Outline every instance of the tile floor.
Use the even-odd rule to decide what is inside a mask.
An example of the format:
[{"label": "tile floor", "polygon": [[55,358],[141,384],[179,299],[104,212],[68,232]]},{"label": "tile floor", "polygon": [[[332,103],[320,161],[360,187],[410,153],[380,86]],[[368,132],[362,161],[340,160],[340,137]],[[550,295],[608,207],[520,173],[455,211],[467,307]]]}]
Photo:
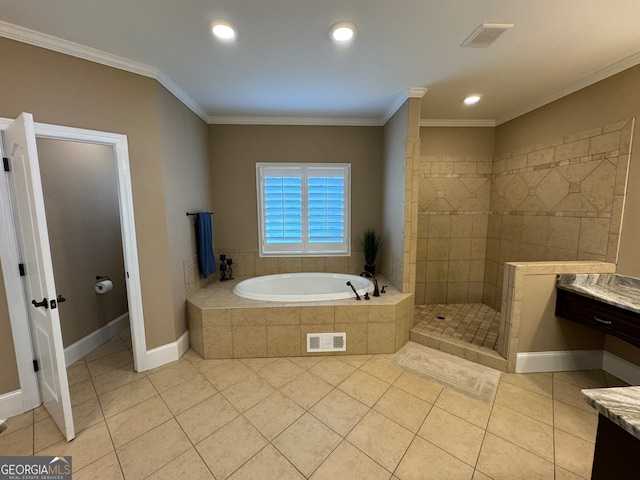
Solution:
[{"label": "tile floor", "polygon": [[497,342],[500,324],[499,312],[482,303],[468,303],[464,304],[434,304],[416,305],[414,309],[414,330],[418,332],[427,332],[446,336],[478,346],[494,350]]},{"label": "tile floor", "polygon": [[203,360],[190,349],[179,362],[148,372],[134,374],[127,336],[116,337],[68,369],[77,438],[68,444],[42,407],[9,420],[10,429],[0,434],[0,455],[73,455],[74,480],[129,479],[304,479],[459,479],[472,480],[589,479],[598,417],[580,398],[580,388],[620,385],[620,381],[601,371],[542,374],[503,374],[494,404],[487,405],[388,365],[386,355],[342,356],[237,360]]}]

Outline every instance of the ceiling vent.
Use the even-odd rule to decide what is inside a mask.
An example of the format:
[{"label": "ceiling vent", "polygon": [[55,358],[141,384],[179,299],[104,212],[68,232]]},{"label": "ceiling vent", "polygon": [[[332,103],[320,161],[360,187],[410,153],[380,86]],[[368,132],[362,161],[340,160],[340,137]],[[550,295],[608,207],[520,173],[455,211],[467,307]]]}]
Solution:
[{"label": "ceiling vent", "polygon": [[503,33],[507,30],[512,28],[515,24],[504,24],[484,23],[477,27],[465,40],[462,44],[463,47],[488,47]]}]

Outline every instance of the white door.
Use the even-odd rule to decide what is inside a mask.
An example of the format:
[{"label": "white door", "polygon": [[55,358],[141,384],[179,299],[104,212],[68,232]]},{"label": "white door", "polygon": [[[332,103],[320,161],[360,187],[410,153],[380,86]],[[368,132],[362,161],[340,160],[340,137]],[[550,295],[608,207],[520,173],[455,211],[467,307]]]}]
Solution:
[{"label": "white door", "polygon": [[12,188],[13,200],[12,205],[21,260],[25,267],[25,279],[24,283],[33,340],[39,368],[38,376],[42,400],[45,406],[68,441],[75,437],[59,315],[49,242],[32,114],[22,113],[4,132],[5,151],[9,159],[10,170],[9,179]]}]

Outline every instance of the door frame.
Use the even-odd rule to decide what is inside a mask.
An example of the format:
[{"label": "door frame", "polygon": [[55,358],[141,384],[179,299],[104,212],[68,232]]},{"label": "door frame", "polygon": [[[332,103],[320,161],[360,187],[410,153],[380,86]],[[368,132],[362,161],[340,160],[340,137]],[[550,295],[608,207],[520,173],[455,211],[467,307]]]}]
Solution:
[{"label": "door frame", "polygon": [[[128,143],[126,135],[34,122],[35,137],[110,146],[113,150],[116,162],[120,219],[129,313],[135,371],[143,371],[148,369],[147,353],[136,235],[129,161]],[[8,267],[18,263],[18,252],[15,228],[10,205],[11,200],[7,175],[0,175],[0,241],[0,257],[3,261],[3,270],[17,363],[25,411],[40,405],[40,397],[36,375],[33,371],[33,347],[22,282],[17,269]],[[4,130],[13,120],[0,117],[0,130]]]}]

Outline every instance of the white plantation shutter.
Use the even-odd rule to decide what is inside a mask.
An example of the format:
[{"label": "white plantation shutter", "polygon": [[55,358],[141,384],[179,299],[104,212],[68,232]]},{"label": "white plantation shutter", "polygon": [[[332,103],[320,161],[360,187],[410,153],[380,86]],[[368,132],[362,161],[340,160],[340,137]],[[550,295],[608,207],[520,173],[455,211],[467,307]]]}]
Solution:
[{"label": "white plantation shutter", "polygon": [[350,193],[350,164],[288,164],[256,163],[260,252],[262,256],[274,255],[278,256],[293,255],[349,255],[350,217],[349,213]]}]

